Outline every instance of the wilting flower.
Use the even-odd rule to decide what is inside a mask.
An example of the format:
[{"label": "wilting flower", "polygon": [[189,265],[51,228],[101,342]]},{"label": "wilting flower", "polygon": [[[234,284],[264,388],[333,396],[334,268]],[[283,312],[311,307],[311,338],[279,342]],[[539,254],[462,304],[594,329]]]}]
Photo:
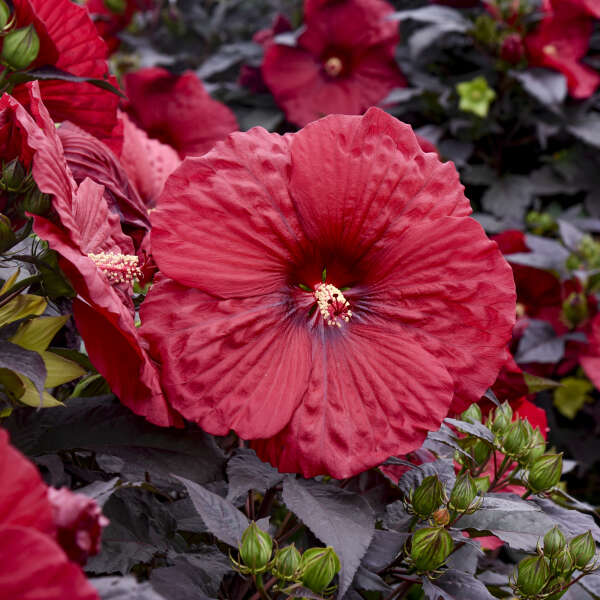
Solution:
[{"label": "wilting flower", "polygon": [[4,598],[31,600],[42,598],[49,600],[99,600],[98,594],[88,582],[79,566],[69,560],[56,538],[56,526],[51,504],[48,500],[48,487],[43,482],[36,468],[21,454],[9,444],[7,433],[0,428],[0,477],[2,484],[0,491],[0,559],[2,566],[0,573],[0,589]]},{"label": "wilting flower", "polygon": [[600,84],[600,75],[596,71],[580,62],[587,52],[593,27],[593,20],[575,7],[575,2],[564,2],[564,0],[543,0],[544,17],[536,29],[524,39],[529,59],[531,65],[551,68],[559,71],[565,75],[570,95],[576,98],[586,98],[592,95]]},{"label": "wilting flower", "polygon": [[392,455],[417,449],[429,430],[437,429],[450,408],[461,410],[480,397],[499,372],[514,319],[514,288],[510,268],[476,222],[468,217],[471,210],[452,163],[442,164],[434,153],[423,154],[411,129],[374,107],[363,118],[335,115],[313,123],[297,133],[281,137],[259,128],[231,136],[203,158],[186,160],[171,176],[152,216],[153,255],[165,277],[154,285],[142,307],[142,333],[150,340],[153,353],[162,360],[162,384],[174,408],[212,434],[223,435],[233,428],[242,438],[255,440],[257,452],[283,470],[345,477],[375,465]]},{"label": "wilting flower", "polygon": [[278,104],[283,108],[289,121],[301,126],[330,113],[359,114],[371,106],[383,100],[392,88],[405,86],[405,81],[394,60],[394,51],[398,41],[397,23],[387,19],[394,8],[382,0],[349,0],[345,2],[311,2],[305,6],[305,29],[294,46],[272,43],[266,48],[262,71],[264,79]]},{"label": "wilting flower", "polygon": [[171,74],[165,69],[155,67],[145,69],[126,75],[125,86],[129,101],[125,108],[132,121],[151,137],[174,148],[182,158],[189,155],[201,155],[211,149],[214,144],[238,128],[235,117],[228,107],[210,97],[199,78],[193,72],[189,71],[180,76]]}]

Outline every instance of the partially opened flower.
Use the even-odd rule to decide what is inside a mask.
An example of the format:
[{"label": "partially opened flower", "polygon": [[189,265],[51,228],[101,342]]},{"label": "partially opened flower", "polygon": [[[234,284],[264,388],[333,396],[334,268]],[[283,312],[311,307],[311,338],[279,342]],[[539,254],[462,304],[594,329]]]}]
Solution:
[{"label": "partially opened flower", "polygon": [[152,216],[153,254],[164,276],[152,289],[142,307],[142,331],[162,365],[162,384],[174,408],[212,434],[223,435],[233,428],[242,438],[252,439],[259,454],[283,470],[346,477],[376,465],[390,456],[419,448],[428,431],[437,429],[450,409],[459,411],[478,399],[499,373],[514,319],[514,287],[510,268],[473,219],[454,166],[422,151],[411,129],[377,108],[360,117],[333,115],[283,138],[259,128],[232,135],[204,157],[186,160],[171,176]]},{"label": "partially opened flower", "polygon": [[330,113],[360,114],[371,106],[380,102],[395,87],[404,87],[405,81],[394,59],[394,51],[398,41],[397,23],[386,18],[393,12],[393,7],[382,0],[349,0],[345,2],[308,2],[305,8],[305,29],[298,39],[297,46],[272,43],[266,48],[262,71],[264,80],[278,103],[284,110],[289,121],[301,126]]},{"label": "partially opened flower", "polygon": [[163,68],[154,67],[127,74],[125,78],[125,86],[129,101],[124,108],[134,123],[144,130],[151,137],[174,148],[182,158],[189,155],[201,155],[211,149],[214,144],[238,128],[236,118],[227,106],[211,98],[200,80],[194,72],[189,71],[180,76],[172,74]]}]

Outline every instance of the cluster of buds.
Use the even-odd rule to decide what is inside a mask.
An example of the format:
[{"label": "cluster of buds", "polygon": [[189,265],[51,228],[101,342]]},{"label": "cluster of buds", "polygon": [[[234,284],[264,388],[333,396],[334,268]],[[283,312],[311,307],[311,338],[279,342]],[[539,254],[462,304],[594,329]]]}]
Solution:
[{"label": "cluster of buds", "polygon": [[586,234],[581,238],[577,250],[570,255],[566,261],[566,266],[570,271],[585,270],[594,270],[600,268],[600,243],[595,240],[591,235]]},{"label": "cluster of buds", "polygon": [[2,63],[6,69],[14,71],[22,71],[28,69],[37,58],[40,50],[40,39],[33,24],[30,24],[25,27],[18,28],[14,28],[15,22],[15,17],[11,14],[11,10],[5,0],[0,0],[0,36],[2,38],[2,49],[0,53],[0,58]]},{"label": "cluster of buds", "polygon": [[558,225],[554,217],[548,213],[535,211],[530,211],[526,217],[526,223],[531,232],[537,235],[543,235],[553,233],[558,230]]},{"label": "cluster of buds", "polygon": [[273,553],[274,541],[268,533],[260,529],[254,520],[243,533],[239,547],[239,561],[231,560],[239,572],[246,575],[250,574],[258,580],[266,571],[270,571],[283,585],[291,585],[290,589],[302,586],[317,594],[327,594],[334,588],[329,587],[332,581],[341,568],[339,558],[332,547],[316,547],[310,548],[301,553],[294,544],[278,549]]},{"label": "cluster of buds", "polygon": [[586,575],[599,567],[598,563],[594,559],[596,555],[596,545],[590,531],[574,537],[567,543],[566,537],[558,527],[554,526],[543,538],[543,546],[538,542],[537,555],[526,557],[520,561],[510,579],[510,585],[517,598],[529,600],[552,600],[562,597],[572,581],[573,574],[577,570]]}]

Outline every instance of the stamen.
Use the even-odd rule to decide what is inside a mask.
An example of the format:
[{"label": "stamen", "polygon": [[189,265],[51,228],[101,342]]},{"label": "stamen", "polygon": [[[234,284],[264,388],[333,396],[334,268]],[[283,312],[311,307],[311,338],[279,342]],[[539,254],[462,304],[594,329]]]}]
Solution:
[{"label": "stamen", "polygon": [[343,64],[340,58],[336,57],[337,56],[332,56],[325,61],[324,66],[325,71],[329,76],[334,77],[339,76],[343,69]]},{"label": "stamen", "polygon": [[348,322],[352,316],[352,312],[349,308],[349,303],[339,289],[330,284],[321,283],[315,286],[314,296],[320,313],[327,325],[341,327],[342,322]]},{"label": "stamen", "polygon": [[133,255],[127,255],[110,252],[101,252],[97,254],[90,253],[88,256],[98,267],[105,275],[110,283],[115,284],[127,282],[132,282],[142,278],[142,274],[139,268],[139,261],[137,256]]}]

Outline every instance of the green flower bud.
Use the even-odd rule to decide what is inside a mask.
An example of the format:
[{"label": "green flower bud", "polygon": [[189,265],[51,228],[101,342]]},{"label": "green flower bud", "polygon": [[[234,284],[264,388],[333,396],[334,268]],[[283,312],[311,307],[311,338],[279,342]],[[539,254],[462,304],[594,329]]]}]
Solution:
[{"label": "green flower bud", "polygon": [[468,510],[477,495],[477,487],[475,482],[468,471],[467,471],[457,477],[456,481],[451,493],[449,503],[450,508],[459,512],[464,512]]},{"label": "green flower bud", "polygon": [[501,436],[506,431],[511,424],[513,415],[512,408],[508,402],[504,402],[503,404],[496,408],[493,421],[491,427],[492,432]]},{"label": "green flower bud", "polygon": [[11,12],[9,7],[4,0],[0,0],[0,29],[3,29],[9,23],[11,16]]},{"label": "green flower bud", "polygon": [[551,561],[551,569],[555,575],[564,575],[568,574],[572,572],[574,568],[574,562],[571,553],[566,547],[556,555]]},{"label": "green flower bud", "polygon": [[456,87],[460,99],[459,104],[459,109],[466,112],[470,112],[482,118],[487,116],[492,101],[496,98],[496,94],[494,90],[490,88],[487,81],[482,75],[474,79],[457,84]]},{"label": "green flower bud", "polygon": [[588,306],[588,302],[585,294],[574,292],[572,292],[565,300],[562,305],[561,320],[570,327],[575,327],[587,319],[589,315]]},{"label": "green flower bud", "polygon": [[411,498],[412,509],[416,515],[424,519],[429,518],[432,513],[436,511],[445,500],[445,491],[442,483],[436,475],[432,475],[423,479],[420,485],[413,492]]},{"label": "green flower bud", "polygon": [[502,446],[505,454],[512,456],[518,456],[527,452],[530,439],[530,432],[525,421],[518,419],[511,424],[502,438]]},{"label": "green flower bud", "polygon": [[17,158],[16,158],[3,165],[2,170],[2,178],[0,181],[0,186],[3,190],[11,192],[16,192],[20,190],[26,178],[25,169]]},{"label": "green flower bud", "polygon": [[341,567],[339,559],[331,546],[324,548],[311,548],[305,551],[302,556],[300,566],[300,578],[303,584],[308,588],[317,593],[321,593],[330,583]]},{"label": "green flower bud", "polygon": [[8,33],[4,38],[1,55],[2,61],[10,68],[16,71],[27,69],[36,59],[39,53],[40,45],[40,40],[34,27],[31,23],[27,27],[16,29]]},{"label": "green flower bud", "polygon": [[560,529],[556,525],[548,531],[544,537],[544,553],[547,557],[552,558],[556,556],[564,550],[566,546],[566,538]]},{"label": "green flower bud", "polygon": [[470,405],[468,409],[464,411],[461,415],[461,420],[470,423],[481,423],[482,419],[482,415],[480,407],[475,403]]},{"label": "green flower bud", "polygon": [[485,494],[489,489],[491,484],[490,477],[487,475],[479,477],[474,479],[477,489],[481,494]]},{"label": "green flower bud", "polygon": [[572,538],[569,544],[569,549],[574,562],[574,566],[578,569],[583,569],[594,558],[596,551],[596,545],[591,533],[590,531]]},{"label": "green flower bud", "polygon": [[535,494],[549,489],[556,485],[560,480],[562,469],[562,453],[558,454],[546,454],[535,460],[530,468],[528,478],[528,486]]},{"label": "green flower bud", "polygon": [[127,6],[126,0],[103,0],[103,5],[104,3],[105,8],[114,14],[118,15],[122,15],[125,13]]},{"label": "green flower bud", "polygon": [[525,558],[519,562],[517,569],[516,586],[521,594],[526,597],[535,596],[543,590],[550,578],[550,571],[549,562],[547,558],[543,556],[531,556]]},{"label": "green flower bud", "polygon": [[533,431],[533,435],[530,441],[530,447],[528,451],[521,457],[521,462],[525,464],[531,464],[540,457],[544,454],[546,447],[546,442],[538,428]]},{"label": "green flower bud", "polygon": [[481,439],[477,439],[472,449],[472,455],[477,464],[481,465],[487,462],[490,456],[492,449],[490,445]]},{"label": "green flower bud", "polygon": [[257,573],[265,570],[270,560],[272,552],[272,540],[269,534],[260,529],[253,520],[248,528],[244,531],[239,548],[239,552],[242,563],[248,567],[252,572]]},{"label": "green flower bud", "polygon": [[275,555],[274,562],[273,573],[275,574],[281,579],[289,581],[297,579],[299,572],[299,568],[302,556],[293,543],[277,551]]},{"label": "green flower bud", "polygon": [[12,227],[10,219],[4,214],[0,213],[0,252],[3,252],[11,248],[16,242],[16,237]]},{"label": "green flower bud", "polygon": [[23,210],[26,212],[42,216],[46,215],[50,209],[51,205],[50,195],[40,192],[36,185],[33,188],[28,191],[23,200],[21,205]]},{"label": "green flower bud", "polygon": [[422,572],[426,572],[434,570],[443,565],[453,549],[453,542],[451,536],[444,528],[436,527],[431,527],[418,530],[412,536],[411,543],[410,556],[417,571]]}]

